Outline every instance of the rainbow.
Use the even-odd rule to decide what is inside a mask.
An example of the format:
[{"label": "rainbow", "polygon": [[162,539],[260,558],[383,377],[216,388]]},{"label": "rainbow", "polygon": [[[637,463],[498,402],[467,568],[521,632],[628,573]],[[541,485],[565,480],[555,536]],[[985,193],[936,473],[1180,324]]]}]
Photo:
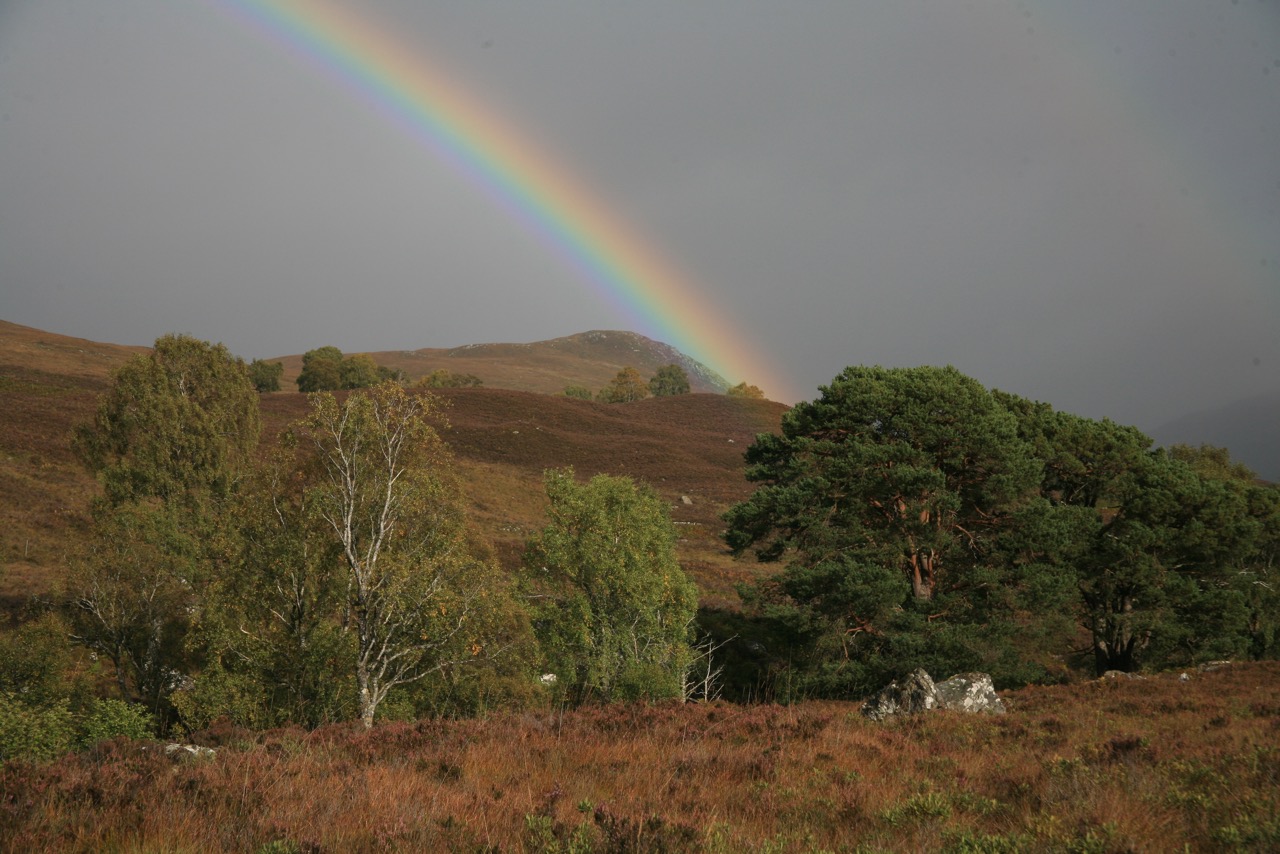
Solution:
[{"label": "rainbow", "polygon": [[677,269],[580,182],[514,128],[500,120],[452,78],[431,65],[429,60],[363,16],[327,0],[216,0],[223,7],[314,62],[424,143],[493,198],[499,207],[518,220],[646,333],[687,353],[733,381],[740,378],[759,386],[772,398],[788,400],[789,387],[759,357],[744,336],[724,322],[725,311],[704,298],[689,277]]}]

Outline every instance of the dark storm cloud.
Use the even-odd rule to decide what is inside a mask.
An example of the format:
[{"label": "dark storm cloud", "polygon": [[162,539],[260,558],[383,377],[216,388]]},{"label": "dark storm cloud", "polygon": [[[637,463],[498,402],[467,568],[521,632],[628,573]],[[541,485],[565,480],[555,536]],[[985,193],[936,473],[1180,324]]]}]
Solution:
[{"label": "dark storm cloud", "polygon": [[[766,3],[386,3],[369,12],[570,169],[699,283],[745,338],[792,380],[777,396],[807,397],[848,363],[951,363],[982,380],[1080,413],[1144,425],[1277,387],[1280,257],[1280,15],[1272,4]],[[171,329],[223,340],[245,356],[270,356],[331,343],[351,351],[544,338],[625,323],[613,306],[466,180],[360,99],[213,3],[99,2],[13,2],[0,15],[0,317],[122,344],[145,343]]]}]

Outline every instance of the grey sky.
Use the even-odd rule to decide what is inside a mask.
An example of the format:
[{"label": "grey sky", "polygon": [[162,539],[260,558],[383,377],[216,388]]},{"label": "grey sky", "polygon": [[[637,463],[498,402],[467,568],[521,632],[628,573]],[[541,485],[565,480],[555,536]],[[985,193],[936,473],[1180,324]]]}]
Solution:
[{"label": "grey sky", "polygon": [[[809,398],[847,364],[953,364],[984,382],[1083,414],[1151,427],[1182,413],[1280,389],[1280,5],[1273,2],[929,2],[450,2],[361,0],[361,15],[393,32],[570,170],[698,285],[787,386],[765,389],[777,399]],[[114,343],[145,344],[171,330],[222,341],[248,359],[334,345],[349,351],[537,340],[595,328],[639,328],[476,187],[377,109],[213,0],[0,0],[0,318]]]}]

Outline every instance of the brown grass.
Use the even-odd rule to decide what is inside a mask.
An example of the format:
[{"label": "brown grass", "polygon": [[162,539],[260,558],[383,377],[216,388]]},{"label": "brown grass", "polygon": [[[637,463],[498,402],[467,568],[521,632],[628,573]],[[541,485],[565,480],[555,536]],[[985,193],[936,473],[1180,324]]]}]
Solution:
[{"label": "brown grass", "polygon": [[708,705],[613,706],[566,712],[500,715],[483,721],[431,721],[380,726],[366,734],[353,727],[249,733],[222,730],[197,737],[220,748],[211,760],[174,761],[139,743],[116,742],[42,766],[9,763],[0,778],[0,850],[248,851],[280,839],[308,851],[561,850],[628,851],[1161,851],[1276,850],[1280,832],[1280,663],[1241,665],[1179,681],[1176,676],[1025,689],[1005,695],[1010,714],[994,718],[940,712],[878,725],[864,720],[853,703],[813,702],[792,707]]},{"label": "brown grass", "polygon": [[29,597],[50,595],[60,583],[69,543],[83,530],[93,483],[73,457],[69,446],[72,425],[91,417],[97,396],[106,389],[108,374],[139,350],[63,337],[0,321],[0,476],[0,525],[4,534],[0,544],[0,608],[11,612]]}]

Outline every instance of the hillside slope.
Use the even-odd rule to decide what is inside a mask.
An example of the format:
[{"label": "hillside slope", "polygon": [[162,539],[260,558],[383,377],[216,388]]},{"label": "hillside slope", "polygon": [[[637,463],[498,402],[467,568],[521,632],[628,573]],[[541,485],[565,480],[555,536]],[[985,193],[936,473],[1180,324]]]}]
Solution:
[{"label": "hillside slope", "polygon": [[[721,512],[751,491],[742,474],[742,453],[757,433],[778,430],[784,405],[701,393],[616,406],[501,388],[442,389],[449,424],[443,431],[455,454],[458,471],[481,533],[507,567],[517,566],[526,537],[543,523],[542,471],[549,467],[574,466],[582,477],[602,472],[628,475],[652,485],[669,502],[682,535],[678,553],[711,602],[733,601],[733,582],[759,571],[754,563],[732,561],[719,539]],[[0,603],[13,608],[32,595],[50,595],[62,585],[69,559],[88,523],[87,506],[97,487],[71,453],[70,436],[75,425],[92,419],[98,395],[106,389],[110,372],[142,348],[114,347],[6,324],[0,328],[0,388],[6,395],[0,414],[0,521],[3,528]],[[307,397],[293,391],[263,395],[264,442],[269,445],[285,426],[308,412]]]},{"label": "hillside slope", "polygon": [[[439,369],[478,376],[487,387],[560,395],[568,384],[582,385],[595,392],[607,384],[624,367],[633,367],[647,380],[660,366],[680,364],[688,374],[693,392],[723,393],[731,384],[709,368],[668,345],[631,332],[597,330],[539,342],[514,344],[472,344],[449,349],[427,348],[410,351],[386,351],[368,353],[381,365],[403,371],[411,381]],[[301,368],[301,354],[277,358],[285,365],[282,387],[292,390]]]}]

